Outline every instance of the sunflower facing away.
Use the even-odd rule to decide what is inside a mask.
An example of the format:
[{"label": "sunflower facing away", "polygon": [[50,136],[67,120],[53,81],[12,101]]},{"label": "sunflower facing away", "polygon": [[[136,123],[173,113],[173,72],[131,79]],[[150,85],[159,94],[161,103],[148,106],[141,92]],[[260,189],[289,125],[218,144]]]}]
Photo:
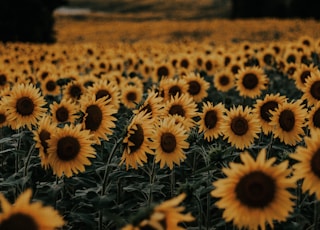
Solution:
[{"label": "sunflower facing away", "polygon": [[224,135],[224,139],[228,139],[229,143],[239,149],[243,149],[250,146],[254,141],[254,139],[258,137],[258,133],[260,132],[260,124],[258,119],[256,115],[252,113],[252,109],[246,106],[244,109],[242,105],[234,106],[225,112],[226,114],[223,123],[221,127],[221,131]]},{"label": "sunflower facing away", "polygon": [[137,224],[133,225],[134,224],[128,224],[120,230],[140,230],[145,229],[166,230],[183,230],[186,228],[181,227],[180,223],[185,222],[191,222],[195,220],[191,213],[183,213],[186,207],[178,205],[186,198],[186,193],[181,193],[181,194],[168,200],[164,201],[156,206],[151,210],[149,212],[149,217],[141,221]]},{"label": "sunflower facing away", "polygon": [[171,170],[175,164],[180,165],[180,162],[185,161],[186,157],[184,150],[190,147],[187,141],[188,135],[185,129],[181,123],[176,123],[175,118],[169,116],[160,121],[159,125],[156,129],[156,136],[154,141],[155,143],[155,161],[156,163],[160,162],[160,168],[163,168],[166,164]]},{"label": "sunflower facing away", "polygon": [[127,128],[127,134],[123,140],[124,150],[121,159],[120,165],[122,165],[125,161],[126,165],[126,169],[128,170],[130,165],[133,169],[138,169],[138,165],[142,166],[147,160],[147,154],[154,154],[153,148],[155,143],[151,141],[154,137],[154,127],[153,120],[149,118],[151,118],[151,114],[144,111],[143,112],[136,114],[131,121]]},{"label": "sunflower facing away", "polygon": [[94,141],[92,136],[88,130],[82,130],[80,124],[75,126],[71,125],[66,125],[62,128],[58,128],[55,132],[50,134],[50,139],[47,140],[48,146],[48,160],[50,165],[53,170],[53,173],[59,177],[65,176],[70,177],[74,174],[85,171],[85,165],[92,165],[88,158],[96,158],[96,152],[92,145]]},{"label": "sunflower facing away", "polygon": [[236,87],[237,91],[239,91],[240,96],[253,98],[258,97],[263,92],[261,91],[267,88],[268,80],[267,76],[264,72],[262,68],[255,66],[253,67],[246,67],[242,69],[240,69],[238,73],[235,77],[236,77]]},{"label": "sunflower facing away", "polygon": [[113,133],[113,128],[115,128],[115,122],[117,119],[113,116],[117,111],[114,106],[110,103],[111,99],[106,100],[103,98],[96,100],[94,95],[88,95],[84,96],[80,103],[80,109],[84,114],[82,125],[83,125],[83,129],[89,130],[93,136],[97,144],[100,144],[100,139],[106,140],[110,139],[107,137]]},{"label": "sunflower facing away", "polygon": [[9,126],[14,129],[18,129],[22,127],[27,127],[31,130],[33,125],[36,125],[37,121],[46,113],[47,109],[43,107],[46,103],[38,88],[30,84],[18,84],[13,87],[9,96],[3,98],[3,102],[7,109],[7,119]]},{"label": "sunflower facing away", "polygon": [[221,134],[222,136],[221,130],[221,126],[223,122],[225,109],[224,105],[221,103],[214,105],[210,102],[206,102],[208,103],[203,103],[202,110],[202,112],[198,115],[200,116],[200,120],[198,121],[199,129],[199,133],[204,133],[204,139],[205,139],[210,142],[215,139],[217,139]]},{"label": "sunflower facing away", "polygon": [[50,111],[52,115],[52,121],[58,124],[60,123],[64,123],[68,122],[72,124],[73,124],[78,116],[76,113],[79,111],[79,105],[75,103],[72,99],[64,98],[59,102],[55,101],[50,105]]},{"label": "sunflower facing away", "polygon": [[268,94],[262,99],[257,99],[255,105],[254,103],[253,113],[257,114],[258,116],[259,121],[261,125],[262,130],[265,135],[267,135],[273,130],[274,126],[270,125],[271,118],[271,114],[270,111],[274,111],[281,104],[285,102],[287,98],[284,96],[280,96],[279,92],[276,94]]},{"label": "sunflower facing away", "polygon": [[216,202],[216,206],[221,209],[224,209],[223,213],[223,217],[227,222],[232,221],[240,229],[244,228],[257,230],[259,229],[266,230],[266,222],[273,228],[273,221],[285,221],[286,219],[293,210],[294,203],[291,199],[295,198],[287,189],[295,187],[294,179],[288,177],[291,171],[288,168],[288,161],[284,161],[278,165],[273,165],[277,158],[266,159],[266,150],[262,149],[255,161],[248,152],[241,153],[240,156],[242,163],[237,163],[231,162],[228,168],[221,169],[227,177],[213,182],[214,190],[211,191],[211,195],[220,199]]},{"label": "sunflower facing away", "polygon": [[271,120],[270,125],[275,127],[273,130],[274,137],[279,139],[286,144],[290,145],[294,145],[298,142],[302,140],[302,136],[306,135],[305,134],[303,129],[306,123],[305,120],[307,117],[307,111],[304,107],[301,100],[299,100],[292,102],[285,102],[278,107],[275,111],[270,111],[271,115]]},{"label": "sunflower facing away", "polygon": [[0,229],[25,230],[25,229],[36,230],[53,230],[63,226],[65,223],[63,219],[58,212],[49,206],[45,206],[39,201],[29,203],[32,195],[32,189],[28,189],[21,194],[20,195],[12,206],[7,199],[1,193],[0,196],[1,209],[0,218]]},{"label": "sunflower facing away", "polygon": [[37,129],[32,130],[34,136],[33,138],[35,142],[35,148],[39,148],[39,156],[41,160],[41,166],[46,169],[49,168],[48,153],[48,145],[47,141],[49,140],[51,136],[56,130],[56,126],[52,124],[51,117],[49,116],[44,116],[38,123]]},{"label": "sunflower facing away", "polygon": [[299,162],[293,165],[293,176],[296,180],[303,179],[302,187],[303,193],[308,191],[312,194],[316,194],[317,199],[320,200],[320,163],[319,165],[320,159],[320,145],[319,141],[320,135],[320,131],[315,131],[317,132],[312,132],[310,137],[304,137],[305,142],[305,146],[297,146],[295,153],[289,156]]}]

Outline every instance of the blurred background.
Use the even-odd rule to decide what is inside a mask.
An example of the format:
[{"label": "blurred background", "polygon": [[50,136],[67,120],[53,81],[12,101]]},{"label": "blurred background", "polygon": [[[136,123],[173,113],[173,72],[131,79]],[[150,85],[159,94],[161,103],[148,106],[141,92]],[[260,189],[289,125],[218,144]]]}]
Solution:
[{"label": "blurred background", "polygon": [[88,15],[104,15],[111,19],[135,21],[168,19],[171,20],[192,20],[215,19],[220,18],[232,20],[242,18],[275,18],[284,19],[293,18],[318,20],[320,16],[318,12],[320,8],[320,0],[215,0],[141,0],[137,1],[133,0],[27,0],[0,0],[0,41],[6,42],[11,41],[16,41],[40,43],[53,43],[56,41],[54,29],[55,19],[55,15],[68,15],[79,20],[85,20]]}]

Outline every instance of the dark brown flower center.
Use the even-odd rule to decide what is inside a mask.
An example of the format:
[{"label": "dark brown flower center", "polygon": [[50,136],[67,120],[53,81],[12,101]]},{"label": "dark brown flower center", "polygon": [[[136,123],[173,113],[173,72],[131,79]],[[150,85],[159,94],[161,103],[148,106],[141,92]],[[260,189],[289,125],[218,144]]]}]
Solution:
[{"label": "dark brown flower center", "polygon": [[186,59],[182,59],[180,63],[181,67],[186,68],[186,70],[189,66],[189,61]]},{"label": "dark brown flower center", "polygon": [[273,111],[278,107],[278,103],[275,101],[268,101],[262,105],[260,111],[260,115],[263,120],[267,122],[270,122],[271,120],[271,115],[270,110]]},{"label": "dark brown flower center", "polygon": [[315,81],[312,85],[310,91],[311,94],[315,99],[320,100],[320,81]]},{"label": "dark brown flower center", "polygon": [[281,128],[285,131],[289,132],[290,131],[294,128],[295,122],[295,118],[294,113],[290,110],[286,109],[281,112],[279,118],[279,124]]},{"label": "dark brown flower center", "polygon": [[136,130],[132,129],[131,130],[135,132],[132,134],[130,134],[129,141],[133,143],[134,144],[133,146],[129,146],[130,152],[130,153],[134,153],[136,151],[140,148],[144,141],[144,131],[141,125],[140,124],[136,124]]},{"label": "dark brown flower center", "polygon": [[128,93],[127,93],[126,97],[128,101],[132,102],[136,101],[137,97],[137,94],[134,92],[130,92]]},{"label": "dark brown flower center", "polygon": [[201,90],[201,86],[198,81],[191,81],[190,80],[189,85],[188,91],[190,95],[195,95],[199,94],[199,93]]},{"label": "dark brown flower center", "polygon": [[18,99],[16,103],[16,109],[17,113],[18,113],[23,116],[27,116],[32,114],[34,110],[34,105],[33,100],[28,97],[22,97]]},{"label": "dark brown flower center", "polygon": [[70,87],[69,93],[73,99],[74,98],[78,100],[79,98],[80,100],[81,94],[82,96],[82,91],[81,87],[77,85],[74,85]]},{"label": "dark brown flower center", "polygon": [[45,154],[47,155],[47,150],[49,146],[48,145],[47,140],[49,140],[51,135],[50,132],[49,132],[46,130],[41,130],[39,134],[39,137],[41,145],[43,148]]},{"label": "dark brown flower center", "polygon": [[311,162],[311,169],[314,174],[318,177],[320,178],[320,149],[318,149],[314,154],[312,158],[310,164]]},{"label": "dark brown flower center", "polygon": [[219,83],[223,86],[225,86],[229,84],[230,80],[228,76],[224,75],[223,75],[219,77]]},{"label": "dark brown flower center", "polygon": [[169,71],[167,67],[166,66],[162,66],[158,68],[157,71],[158,80],[161,80],[162,76],[163,77],[169,76]]},{"label": "dark brown flower center", "polygon": [[161,147],[164,152],[169,153],[173,153],[176,148],[177,144],[175,135],[171,134],[173,133],[165,132],[167,133],[163,133],[161,137]]},{"label": "dark brown flower center", "polygon": [[168,92],[169,97],[174,96],[178,94],[180,97],[181,93],[181,88],[177,85],[175,85],[171,87],[170,88]]},{"label": "dark brown flower center", "polygon": [[290,54],[289,56],[288,54],[287,60],[286,58],[287,63],[295,63],[296,61],[296,56],[294,54]]},{"label": "dark brown flower center", "polygon": [[57,155],[61,161],[69,161],[75,159],[80,152],[81,147],[79,141],[76,137],[70,136],[66,136],[59,139],[57,145]]},{"label": "dark brown flower center", "polygon": [[69,111],[66,107],[63,106],[59,107],[56,111],[56,118],[58,121],[59,122],[64,122],[68,121],[69,115]]},{"label": "dark brown flower center", "polygon": [[317,109],[314,114],[312,118],[313,123],[316,128],[320,128],[320,109]]},{"label": "dark brown flower center", "polygon": [[3,86],[7,83],[7,76],[4,74],[0,74],[0,85]]},{"label": "dark brown flower center", "polygon": [[95,97],[96,95],[96,100],[100,99],[101,98],[106,97],[106,99],[111,98],[111,97],[110,93],[106,90],[101,89],[100,91],[99,89],[97,93],[96,91]]},{"label": "dark brown flower center", "polygon": [[0,114],[0,124],[3,124],[6,120],[6,115],[4,114]]},{"label": "dark brown flower center", "polygon": [[35,220],[30,216],[26,214],[22,213],[15,213],[11,215],[10,215],[8,219],[3,220],[0,224],[0,230],[38,230],[40,229]]},{"label": "dark brown flower center", "polygon": [[258,76],[257,78],[256,74],[250,73],[246,73],[248,74],[245,74],[242,80],[242,82],[243,86],[247,89],[251,89],[249,90],[256,88],[256,87],[258,84]]},{"label": "dark brown flower center", "polygon": [[204,119],[205,126],[209,129],[211,129],[215,127],[218,119],[217,118],[217,114],[215,110],[210,110],[206,112]]},{"label": "dark brown flower center", "polygon": [[233,74],[237,74],[239,72],[240,68],[238,65],[233,65],[231,68],[231,70]]},{"label": "dark brown flower center", "polygon": [[251,208],[263,208],[268,206],[274,199],[276,191],[276,185],[274,179],[268,175],[260,171],[253,171],[246,175],[241,178],[236,186],[235,190],[237,198],[241,203]]},{"label": "dark brown flower center", "polygon": [[306,80],[310,75],[310,71],[308,70],[304,71],[303,71],[300,76],[300,79],[303,84],[307,81]]},{"label": "dark brown flower center", "polygon": [[247,133],[249,127],[248,125],[248,121],[244,118],[240,116],[233,118],[231,122],[231,129],[236,135],[241,136]]},{"label": "dark brown flower center", "polygon": [[205,67],[207,71],[211,71],[213,69],[213,65],[211,61],[209,60],[205,62]]},{"label": "dark brown flower center", "polygon": [[46,85],[46,89],[50,92],[55,90],[57,86],[56,82],[52,80],[51,80],[47,82]]},{"label": "dark brown flower center", "polygon": [[103,115],[100,107],[96,105],[91,105],[87,107],[86,112],[87,115],[85,119],[85,125],[86,129],[93,131],[96,131],[100,127],[103,117]]},{"label": "dark brown flower center", "polygon": [[183,117],[185,116],[185,112],[184,108],[180,105],[179,104],[175,104],[171,106],[169,110],[169,114],[171,115],[175,115],[176,114]]},{"label": "dark brown flower center", "polygon": [[265,63],[268,65],[272,65],[273,61],[273,56],[270,54],[265,54],[263,57],[264,64]]}]

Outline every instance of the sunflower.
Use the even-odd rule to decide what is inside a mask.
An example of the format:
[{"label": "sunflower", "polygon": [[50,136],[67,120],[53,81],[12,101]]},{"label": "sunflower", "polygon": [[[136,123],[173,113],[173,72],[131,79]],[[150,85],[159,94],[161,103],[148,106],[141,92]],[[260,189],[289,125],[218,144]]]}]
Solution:
[{"label": "sunflower", "polygon": [[159,88],[160,94],[164,99],[164,101],[168,101],[171,97],[177,96],[175,95],[181,96],[182,94],[186,94],[188,91],[188,85],[186,81],[184,79],[180,78],[169,78],[163,77],[160,82],[159,84]]},{"label": "sunflower", "polygon": [[183,77],[183,78],[186,82],[188,86],[188,90],[187,91],[190,96],[192,96],[194,101],[197,102],[201,102],[208,94],[207,90],[209,89],[210,85],[204,78],[200,76],[200,74],[194,72],[190,72],[190,73],[184,76]]},{"label": "sunflower", "polygon": [[33,125],[36,125],[37,121],[46,113],[47,109],[43,107],[47,104],[46,103],[44,97],[40,94],[40,90],[34,86],[30,84],[18,84],[13,87],[11,91],[10,96],[4,97],[2,100],[7,110],[7,120],[10,127],[14,129],[18,129],[21,127],[26,127],[31,130]]},{"label": "sunflower", "polygon": [[256,55],[256,57],[259,63],[259,66],[263,68],[269,68],[274,66],[276,62],[276,53],[274,49],[270,48],[267,48],[262,51],[258,52]]},{"label": "sunflower", "polygon": [[5,106],[4,106],[2,101],[0,99],[0,128],[8,126],[7,115],[7,110]]},{"label": "sunflower", "polygon": [[113,132],[112,128],[115,128],[115,122],[117,119],[113,115],[118,111],[114,107],[110,102],[111,99],[107,100],[103,98],[96,100],[94,95],[87,95],[81,100],[80,105],[80,109],[84,114],[82,123],[83,129],[89,130],[95,140],[97,144],[100,144],[100,139],[109,140],[108,136],[112,134]]},{"label": "sunflower", "polygon": [[163,98],[158,95],[158,93],[153,90],[149,90],[151,91],[148,91],[148,95],[147,97],[142,104],[138,109],[133,110],[133,113],[136,114],[146,111],[146,113],[150,113],[152,119],[155,121],[158,119],[163,117],[164,113],[164,105]]},{"label": "sunflower", "polygon": [[53,170],[53,173],[59,177],[62,177],[63,173],[66,177],[70,177],[74,174],[85,171],[85,165],[92,165],[88,158],[95,158],[96,154],[95,149],[90,145],[94,144],[94,140],[89,130],[82,130],[80,124],[76,125],[66,125],[62,128],[58,128],[55,133],[51,133],[50,137],[47,141],[48,145],[47,153],[48,151],[48,160],[50,165]]},{"label": "sunflower", "polygon": [[261,95],[262,91],[263,90],[267,88],[268,80],[267,76],[264,72],[262,68],[255,66],[251,67],[243,67],[245,68],[239,70],[238,74],[234,77],[236,77],[236,88],[239,92],[240,96],[254,98],[260,95]]},{"label": "sunflower", "polygon": [[287,99],[285,96],[280,96],[279,92],[276,94],[268,94],[262,99],[257,99],[255,105],[254,103],[253,113],[258,115],[258,117],[262,130],[265,135],[268,135],[274,128],[270,123],[271,119],[271,115],[270,110],[273,111],[280,105],[284,103]]},{"label": "sunflower", "polygon": [[317,199],[320,200],[320,170],[319,166],[320,154],[320,143],[319,145],[320,131],[316,131],[312,132],[310,137],[304,137],[305,146],[298,146],[293,154],[290,154],[290,157],[298,161],[298,163],[293,164],[293,176],[296,180],[303,179],[302,187],[303,193],[308,191],[312,194],[316,194]]},{"label": "sunflower", "polygon": [[286,47],[284,51],[283,58],[286,64],[287,63],[295,63],[300,64],[301,55],[302,54],[295,49],[290,47]]},{"label": "sunflower", "polygon": [[202,112],[199,113],[200,120],[197,123],[199,127],[199,133],[203,132],[204,136],[204,140],[205,139],[210,142],[214,139],[217,139],[221,134],[222,136],[221,130],[221,126],[223,122],[225,109],[224,105],[221,103],[214,105],[210,102],[204,102],[202,106]]},{"label": "sunflower", "polygon": [[226,92],[233,88],[235,85],[235,78],[233,73],[227,69],[224,69],[219,71],[214,75],[213,82],[216,89],[222,92]]},{"label": "sunflower", "polygon": [[302,91],[304,90],[306,81],[311,75],[311,73],[314,73],[315,75],[319,75],[319,71],[317,67],[318,66],[313,65],[307,66],[309,65],[301,64],[299,66],[293,75],[293,79],[295,80],[295,84],[297,88],[298,89]]},{"label": "sunflower", "polygon": [[295,63],[287,63],[286,65],[285,63],[284,69],[284,71],[283,69],[285,75],[290,79],[294,79],[294,75],[297,70],[299,67],[299,65]]},{"label": "sunflower", "polygon": [[65,223],[62,217],[56,210],[49,206],[43,206],[42,202],[38,201],[31,203],[30,204],[30,200],[32,195],[32,189],[27,189],[18,197],[12,206],[2,193],[0,196],[0,200],[2,212],[0,215],[0,229],[12,229],[16,230],[31,229],[40,229],[53,230],[59,227],[62,227]]},{"label": "sunflower", "polygon": [[176,123],[175,118],[170,116],[161,120],[156,130],[155,145],[155,161],[156,163],[160,162],[160,168],[163,168],[166,164],[172,170],[174,163],[180,166],[180,162],[185,161],[186,157],[184,150],[185,149],[189,148],[189,144],[187,141],[188,135],[184,127],[180,123]]},{"label": "sunflower", "polygon": [[142,166],[144,162],[147,162],[147,157],[146,153],[150,154],[154,154],[153,150],[154,146],[154,142],[151,141],[154,139],[154,127],[153,120],[149,118],[151,118],[151,114],[144,111],[143,112],[136,114],[131,121],[127,128],[127,133],[123,141],[124,149],[121,159],[120,165],[122,165],[125,161],[126,165],[126,169],[128,170],[130,165],[133,169],[137,169],[138,165]]},{"label": "sunflower", "polygon": [[39,156],[41,160],[41,166],[46,169],[48,169],[50,165],[49,166],[48,155],[48,142],[46,142],[50,139],[52,132],[53,134],[56,130],[56,126],[52,123],[51,118],[49,115],[45,116],[38,122],[37,129],[36,129],[32,131],[34,136],[33,139],[35,142],[35,148],[39,148]]},{"label": "sunflower", "polygon": [[317,102],[310,110],[308,113],[307,122],[307,126],[311,132],[315,130],[320,130],[320,102]]},{"label": "sunflower", "polygon": [[64,98],[72,99],[73,102],[79,103],[81,96],[86,93],[86,89],[81,82],[77,80],[73,80],[67,84],[63,90],[62,94]]},{"label": "sunflower", "polygon": [[185,206],[178,206],[186,197],[186,193],[181,193],[181,194],[177,196],[165,201],[158,205],[154,207],[153,213],[150,218],[151,222],[154,218],[155,221],[158,220],[163,230],[168,229],[177,230],[181,230],[186,229],[180,226],[179,227],[179,223],[184,222],[191,222],[195,220],[191,213],[185,213],[187,214],[181,213],[185,210]]},{"label": "sunflower", "polygon": [[218,55],[210,54],[212,55],[207,55],[205,58],[203,65],[204,70],[208,76],[211,76],[215,74],[219,68],[223,66],[223,62],[222,57],[216,56]]},{"label": "sunflower", "polygon": [[43,95],[49,95],[56,96],[60,94],[60,88],[57,82],[58,79],[56,75],[55,75],[52,74],[47,77],[41,82],[41,90]]},{"label": "sunflower", "polygon": [[156,65],[154,69],[153,70],[152,78],[154,83],[160,82],[163,77],[172,78],[174,76],[175,72],[174,68],[168,63],[166,63],[168,62]]},{"label": "sunflower", "polygon": [[53,122],[58,123],[64,123],[68,122],[70,123],[74,123],[78,116],[76,113],[79,111],[79,105],[75,103],[72,99],[64,98],[59,102],[54,101],[50,106],[50,110],[52,115],[52,118]]},{"label": "sunflower", "polygon": [[182,193],[177,196],[163,202],[151,208],[151,210],[146,210],[149,216],[144,219],[136,224],[129,224],[120,229],[123,230],[140,230],[145,229],[164,230],[168,229],[169,230],[181,230],[186,229],[180,226],[179,223],[184,222],[190,222],[194,221],[194,217],[189,213],[182,213],[186,207],[178,205],[186,198],[186,193]]},{"label": "sunflower", "polygon": [[177,95],[173,97],[165,103],[164,111],[164,115],[167,116],[177,115],[185,118],[185,122],[187,127],[192,127],[195,123],[194,118],[198,115],[197,108],[197,104],[194,102],[192,97],[187,94],[182,94],[181,96]]},{"label": "sunflower", "polygon": [[258,119],[256,115],[252,113],[252,109],[247,106],[244,109],[242,105],[234,106],[227,111],[222,125],[221,126],[221,131],[224,135],[224,139],[228,139],[229,143],[239,149],[243,149],[250,146],[254,141],[254,139],[258,137],[258,133],[260,132],[260,124]]},{"label": "sunflower", "polygon": [[130,109],[134,109],[142,100],[143,92],[143,88],[137,88],[137,87],[132,85],[128,85],[127,87],[121,89],[121,101],[123,104],[125,106]]},{"label": "sunflower", "polygon": [[231,162],[228,168],[221,169],[227,177],[213,182],[214,190],[211,191],[211,196],[220,198],[216,203],[217,207],[224,210],[223,217],[227,222],[232,221],[240,229],[266,229],[266,223],[273,227],[273,221],[285,221],[286,219],[293,210],[294,203],[291,199],[295,197],[286,189],[294,188],[295,184],[293,179],[288,177],[292,170],[287,169],[288,165],[288,161],[284,161],[278,165],[273,165],[277,158],[266,159],[266,150],[262,149],[259,153],[255,161],[248,152],[243,152],[240,156],[242,163],[237,163]]},{"label": "sunflower", "polygon": [[298,142],[302,140],[301,136],[303,136],[304,132],[305,120],[307,116],[307,111],[304,107],[301,100],[298,100],[294,102],[285,102],[278,106],[278,107],[275,111],[269,110],[271,114],[271,118],[270,125],[275,127],[273,130],[274,137],[278,138],[286,144],[290,145],[294,145]]},{"label": "sunflower", "polygon": [[302,90],[303,92],[303,94],[301,98],[303,100],[305,99],[307,102],[308,106],[312,106],[318,102],[320,101],[320,71],[318,70],[314,72],[312,72],[310,73],[310,77],[307,78],[305,82],[304,87]]}]

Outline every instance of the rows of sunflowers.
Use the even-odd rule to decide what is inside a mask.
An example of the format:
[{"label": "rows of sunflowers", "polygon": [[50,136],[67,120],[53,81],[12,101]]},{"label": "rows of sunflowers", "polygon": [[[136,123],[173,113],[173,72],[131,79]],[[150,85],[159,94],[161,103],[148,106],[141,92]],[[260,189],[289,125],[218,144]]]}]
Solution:
[{"label": "rows of sunflowers", "polygon": [[0,45],[0,193],[0,229],[120,229],[124,230],[153,229],[318,229],[320,225],[320,130],[320,41],[303,35],[295,41],[254,43],[244,42],[223,46],[189,42],[185,44],[142,43],[105,45],[88,43],[75,45],[40,45],[9,43]]}]

